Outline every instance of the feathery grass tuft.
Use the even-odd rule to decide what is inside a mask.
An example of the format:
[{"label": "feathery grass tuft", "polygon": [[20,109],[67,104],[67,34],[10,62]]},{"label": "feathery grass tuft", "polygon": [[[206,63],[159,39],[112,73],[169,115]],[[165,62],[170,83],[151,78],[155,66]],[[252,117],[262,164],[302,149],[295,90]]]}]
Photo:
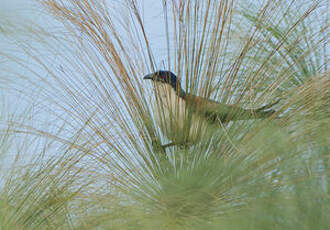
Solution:
[{"label": "feathery grass tuft", "polygon": [[[268,1],[250,4],[247,8],[243,1],[224,0],[162,1],[165,26],[164,31],[166,56],[160,58],[149,38],[150,31],[145,26],[142,8],[137,1],[131,0],[116,6],[107,1],[46,0],[41,3],[53,16],[64,32],[47,36],[42,44],[20,44],[23,50],[32,62],[27,64],[22,58],[9,56],[20,68],[12,72],[19,80],[12,88],[28,101],[33,101],[39,114],[32,121],[2,119],[2,152],[10,151],[5,147],[12,145],[11,138],[21,136],[34,143],[31,147],[22,144],[22,156],[33,156],[32,164],[14,164],[0,191],[0,223],[4,223],[2,228],[85,229],[324,229],[329,225],[330,202],[329,197],[329,83],[327,39],[328,18],[320,16],[314,21],[319,12],[325,12],[326,1],[299,3],[295,1]],[[162,131],[155,120],[155,108],[162,112],[162,108],[156,106],[158,88],[154,89],[142,80],[144,75],[161,67],[176,73],[187,92],[223,103],[236,104],[246,108],[256,108],[280,99],[280,103],[274,106],[276,113],[267,119],[260,119],[219,123],[213,127],[195,143],[185,143],[164,149],[159,146],[171,141]],[[182,130],[172,125],[177,134],[173,139],[186,137]],[[32,98],[36,86],[41,95]],[[188,116],[185,127],[192,126]]]}]

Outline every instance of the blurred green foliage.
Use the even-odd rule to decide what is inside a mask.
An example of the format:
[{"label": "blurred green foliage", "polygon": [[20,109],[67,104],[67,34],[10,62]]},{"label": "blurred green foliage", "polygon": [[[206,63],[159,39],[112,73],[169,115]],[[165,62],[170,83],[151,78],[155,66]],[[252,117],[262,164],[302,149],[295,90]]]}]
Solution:
[{"label": "blurred green foliage", "polygon": [[[325,11],[325,0],[315,5],[305,0],[304,10],[294,1],[266,1],[264,5],[255,3],[247,6],[240,0],[236,6],[232,1],[212,1],[208,4],[198,1],[193,6],[183,2],[180,9],[175,1],[168,5],[164,4],[164,12],[173,12],[173,22],[178,38],[173,56],[177,70],[184,66],[187,89],[213,98],[249,104],[252,96],[260,103],[279,96],[282,101],[276,107],[276,116],[267,120],[241,121],[218,125],[220,131],[193,146],[174,146],[164,151],[154,144],[158,141],[166,141],[154,123],[147,90],[141,83],[141,66],[153,66],[153,59],[136,1],[128,1],[127,15],[134,21],[132,28],[113,21],[119,15],[112,15],[105,3],[96,1],[48,0],[42,2],[52,15],[65,25],[67,35],[64,39],[69,45],[62,44],[63,38],[45,32],[36,36],[43,39],[41,44],[58,55],[59,66],[32,45],[22,50],[33,60],[33,64],[25,65],[24,59],[14,59],[27,72],[17,75],[20,80],[14,87],[31,105],[28,109],[17,110],[13,115],[5,105],[0,107],[0,229],[122,229],[169,229],[174,230],[235,229],[330,229],[330,132],[330,81],[327,66],[328,55],[326,41],[328,24],[327,17],[320,17],[318,21],[312,21],[316,13]],[[125,27],[133,42],[120,34],[121,26]],[[60,44],[66,47],[68,52],[61,55],[57,53]],[[31,94],[36,89],[44,88],[39,95]],[[202,32],[197,27],[198,23],[205,23]],[[46,122],[38,115],[46,111]],[[33,70],[38,65],[46,74]],[[0,56],[7,57],[0,51]]]}]

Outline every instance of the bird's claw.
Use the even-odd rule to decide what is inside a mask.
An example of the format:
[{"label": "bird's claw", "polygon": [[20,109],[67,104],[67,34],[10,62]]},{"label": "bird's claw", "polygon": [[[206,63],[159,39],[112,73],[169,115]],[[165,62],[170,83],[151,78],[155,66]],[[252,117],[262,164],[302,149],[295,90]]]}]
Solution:
[{"label": "bird's claw", "polygon": [[162,146],[158,140],[152,140],[152,148],[155,150],[160,150],[165,151],[165,147],[164,149],[163,144]]}]

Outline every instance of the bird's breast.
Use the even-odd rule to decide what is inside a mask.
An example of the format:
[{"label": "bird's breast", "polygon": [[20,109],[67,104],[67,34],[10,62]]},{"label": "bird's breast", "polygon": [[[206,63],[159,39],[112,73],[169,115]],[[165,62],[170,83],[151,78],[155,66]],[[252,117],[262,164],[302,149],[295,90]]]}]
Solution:
[{"label": "bird's breast", "polygon": [[186,106],[186,101],[182,98],[178,96],[175,91],[171,86],[165,85],[160,85],[156,87],[156,97],[154,109],[155,120],[161,129],[162,133],[169,139],[177,143],[194,142],[206,133],[208,125],[207,121],[197,114],[189,110]]}]

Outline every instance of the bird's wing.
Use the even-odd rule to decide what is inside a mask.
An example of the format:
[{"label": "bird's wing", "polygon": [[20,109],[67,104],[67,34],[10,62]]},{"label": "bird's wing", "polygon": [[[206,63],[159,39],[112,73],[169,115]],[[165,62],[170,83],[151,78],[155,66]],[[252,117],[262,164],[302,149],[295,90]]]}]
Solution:
[{"label": "bird's wing", "polygon": [[233,120],[246,120],[260,118],[265,118],[271,116],[275,111],[273,110],[265,111],[274,105],[278,103],[278,101],[274,103],[267,105],[257,109],[245,109],[237,105],[233,105],[221,103],[211,100],[199,96],[191,95],[186,95],[186,101],[189,108],[201,115],[205,116],[208,120],[213,121],[218,121],[227,122]]}]

